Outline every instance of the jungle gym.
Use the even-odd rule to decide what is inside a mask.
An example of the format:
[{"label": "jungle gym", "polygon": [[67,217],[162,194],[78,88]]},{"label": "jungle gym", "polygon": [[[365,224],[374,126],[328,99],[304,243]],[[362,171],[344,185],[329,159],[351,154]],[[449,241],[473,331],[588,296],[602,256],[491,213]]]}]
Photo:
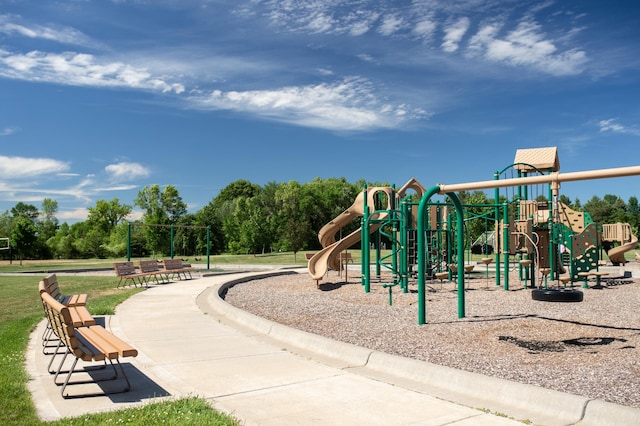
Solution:
[{"label": "jungle gym", "polygon": [[[427,189],[413,177],[399,189],[393,187],[364,187],[351,206],[321,229],[318,236],[323,248],[308,260],[308,271],[317,286],[330,270],[340,271],[346,268],[342,253],[360,242],[361,254],[361,283],[365,292],[369,292],[373,265],[375,277],[379,279],[383,269],[392,277],[381,285],[389,291],[389,303],[392,304],[392,289],[396,287],[408,293],[410,279],[416,281],[418,296],[418,324],[426,324],[426,281],[436,279],[457,280],[458,318],[465,317],[465,275],[478,266],[484,269],[488,281],[490,267],[495,271],[495,284],[509,291],[509,269],[515,266],[526,288],[532,289],[532,299],[544,301],[577,302],[582,301],[582,292],[573,287],[585,285],[589,277],[600,279],[602,241],[614,241],[617,245],[606,253],[612,264],[625,263],[624,253],[635,248],[639,242],[626,223],[596,224],[587,212],[575,211],[560,201],[560,184],[564,182],[640,175],[640,166],[562,173],[556,147],[517,150],[513,164],[495,172],[492,180],[455,184],[438,184]],[[457,194],[463,191],[491,190],[495,191],[492,203],[463,203]],[[486,227],[481,238],[470,241],[467,230],[470,221],[483,222]],[[346,236],[336,240],[337,231],[356,219],[360,219],[360,227]],[[390,242],[389,254],[381,255],[379,241],[381,237]],[[469,260],[472,249],[483,256],[480,262],[473,263]],[[444,202],[430,200],[437,194],[446,197]],[[370,249],[372,245],[376,248],[373,263]]]}]

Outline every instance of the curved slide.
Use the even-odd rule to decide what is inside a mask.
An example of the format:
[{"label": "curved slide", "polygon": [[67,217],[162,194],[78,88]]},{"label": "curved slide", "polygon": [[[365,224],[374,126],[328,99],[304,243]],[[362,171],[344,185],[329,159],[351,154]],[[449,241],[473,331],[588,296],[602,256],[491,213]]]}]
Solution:
[{"label": "curved slide", "polygon": [[[308,262],[308,270],[313,280],[320,281],[329,269],[338,271],[341,267],[339,254],[361,240],[361,229],[359,228],[340,240],[336,241],[335,236],[338,231],[355,219],[364,216],[364,197],[365,191],[361,191],[351,206],[322,228],[319,233],[318,237],[323,249],[314,255]],[[373,187],[367,189],[367,205],[370,210],[375,204],[374,195],[383,191],[387,196],[387,202],[390,203],[394,188],[388,187]],[[426,191],[415,179],[411,179],[396,193],[399,197],[403,196],[407,189],[413,189],[421,195]],[[381,224],[370,226],[369,232],[373,233],[378,230]],[[384,219],[387,213],[380,213],[374,219]]]},{"label": "curved slide", "polygon": [[623,265],[628,262],[625,258],[625,253],[636,248],[638,244],[638,237],[632,234],[630,241],[619,246],[611,249],[607,252],[609,259],[614,265],[623,264]]},{"label": "curved slide", "polygon": [[[340,270],[341,266],[340,261],[339,254],[361,240],[361,227],[338,241],[335,241],[335,235],[341,229],[356,218],[364,216],[364,190],[357,197],[353,204],[346,210],[333,220],[324,226],[319,232],[318,237],[323,247],[323,249],[314,255],[308,262],[308,270],[313,280],[321,280],[329,269]],[[382,191],[391,196],[391,188],[383,187],[375,187],[367,190],[367,205],[370,206],[374,205],[373,195],[378,192]],[[371,233],[375,232],[379,227],[379,225],[370,227]],[[375,219],[383,219],[382,214]]]}]

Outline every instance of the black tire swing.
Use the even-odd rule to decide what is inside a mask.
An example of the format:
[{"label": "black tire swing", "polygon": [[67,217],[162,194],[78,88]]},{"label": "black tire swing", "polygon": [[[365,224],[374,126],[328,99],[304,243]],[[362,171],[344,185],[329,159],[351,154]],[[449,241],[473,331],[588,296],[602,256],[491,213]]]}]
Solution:
[{"label": "black tire swing", "polygon": [[580,290],[568,289],[558,288],[560,289],[533,289],[531,295],[533,300],[539,301],[554,302],[583,302],[584,293]]}]

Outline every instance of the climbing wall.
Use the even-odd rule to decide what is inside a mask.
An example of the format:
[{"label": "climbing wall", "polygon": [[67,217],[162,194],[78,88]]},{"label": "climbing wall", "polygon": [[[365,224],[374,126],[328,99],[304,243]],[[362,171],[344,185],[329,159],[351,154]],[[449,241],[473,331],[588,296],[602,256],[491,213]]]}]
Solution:
[{"label": "climbing wall", "polygon": [[563,203],[559,203],[559,222],[566,226],[576,233],[580,233],[584,230],[586,225],[588,221],[585,220],[585,212],[582,212],[573,210]]},{"label": "climbing wall", "polygon": [[578,234],[571,236],[571,244],[567,247],[572,247],[573,251],[572,256],[573,270],[575,274],[573,279],[577,279],[577,273],[582,272],[587,272],[597,267],[598,257],[598,248],[599,238],[597,226],[594,222],[585,227],[584,231]]}]

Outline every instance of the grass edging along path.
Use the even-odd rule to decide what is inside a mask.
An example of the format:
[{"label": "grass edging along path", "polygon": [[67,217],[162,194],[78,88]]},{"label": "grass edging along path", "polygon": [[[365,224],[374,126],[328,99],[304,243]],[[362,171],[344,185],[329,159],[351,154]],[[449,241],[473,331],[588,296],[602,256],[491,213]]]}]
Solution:
[{"label": "grass edging along path", "polygon": [[[4,425],[70,424],[72,419],[64,419],[51,423],[43,422],[38,419],[27,385],[29,378],[25,370],[25,355],[30,333],[44,317],[37,289],[38,282],[42,277],[38,275],[0,275],[0,362],[2,366],[0,370],[0,417]],[[86,415],[72,420],[88,424],[101,424],[107,421],[137,425],[159,424],[161,419],[169,424],[207,424],[224,426],[239,425],[238,421],[213,409],[203,400],[196,398],[188,398],[183,400],[169,401],[107,413]],[[64,276],[59,282],[64,293],[87,293],[89,297],[88,309],[94,315],[112,315],[117,305],[132,295],[145,289],[139,288],[115,289],[115,276]],[[5,272],[1,266],[0,272]]]}]

